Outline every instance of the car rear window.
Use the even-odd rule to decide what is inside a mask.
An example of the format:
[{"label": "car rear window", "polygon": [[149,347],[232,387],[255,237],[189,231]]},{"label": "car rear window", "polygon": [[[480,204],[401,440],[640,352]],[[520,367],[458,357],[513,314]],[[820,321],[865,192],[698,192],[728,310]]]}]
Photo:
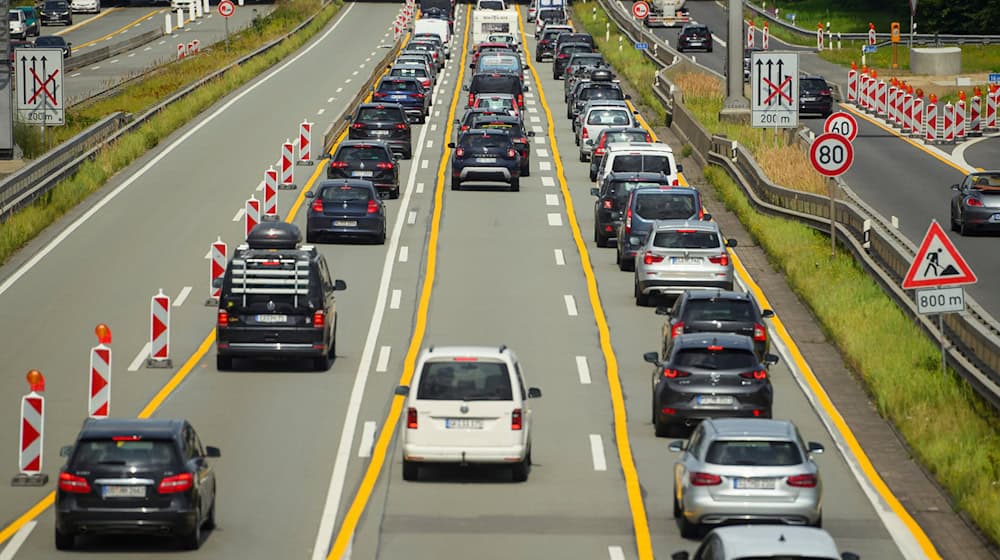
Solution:
[{"label": "car rear window", "polygon": [[629,115],[626,110],[610,109],[591,110],[587,119],[587,124],[614,126],[622,126],[630,124],[629,119]]},{"label": "car rear window", "polygon": [[647,135],[642,132],[615,132],[606,134],[605,141],[606,143],[617,142],[647,142],[648,140]]},{"label": "car rear window", "polygon": [[543,21],[562,21],[564,18],[564,12],[560,9],[544,9],[540,10],[537,17]]},{"label": "car rear window", "polygon": [[320,197],[324,202],[363,202],[368,201],[371,197],[371,192],[368,188],[354,185],[338,185],[340,186],[327,187],[322,190]]},{"label": "car rear window", "polygon": [[423,400],[512,400],[512,390],[508,369],[503,362],[475,361],[426,362],[422,372],[416,398]]},{"label": "car rear window", "polygon": [[513,133],[515,132],[515,126],[513,123],[498,121],[474,121],[472,128],[486,129],[503,131]]},{"label": "car rear window", "polygon": [[980,174],[973,177],[970,181],[973,189],[981,191],[996,191],[1000,186],[1000,174]]},{"label": "car rear window", "polygon": [[[713,231],[693,230],[685,230],[679,229],[677,230],[658,231],[654,239],[654,246],[659,248],[674,249],[708,249],[722,247],[717,233]],[[688,198],[693,201],[693,196]],[[688,214],[685,218],[692,215]],[[657,218],[660,219],[669,219],[667,218]],[[682,218],[672,218],[675,219],[684,219]]]},{"label": "car rear window", "polygon": [[504,9],[504,3],[499,0],[481,0],[478,5],[478,8],[482,9],[491,10],[500,10]]},{"label": "car rear window", "polygon": [[616,100],[623,100],[624,98],[623,92],[618,87],[614,87],[599,85],[601,86],[588,86],[580,92],[578,99],[581,100],[605,99]]},{"label": "car rear window", "polygon": [[362,107],[359,111],[357,120],[368,122],[406,122],[401,111],[398,107]]},{"label": "car rear window", "polygon": [[711,350],[707,348],[692,347],[679,349],[673,360],[671,367],[684,368],[697,368],[713,370],[734,370],[755,368],[758,364],[753,353],[741,349],[729,348],[721,350]]},{"label": "car rear window", "polygon": [[749,440],[747,441],[715,441],[710,445],[706,455],[705,462],[721,465],[771,466],[788,466],[802,464],[802,457],[797,445],[790,441],[769,441]]},{"label": "car rear window", "polygon": [[477,92],[498,93],[508,93],[515,94],[520,91],[520,82],[518,78],[514,76],[506,75],[478,75],[474,77],[469,91]]},{"label": "car rear window", "polygon": [[642,154],[621,154],[613,159],[611,172],[659,172],[671,174],[670,159],[664,155]]},{"label": "car rear window", "polygon": [[592,48],[587,45],[579,44],[568,44],[560,47],[560,53],[570,54],[574,53],[583,52],[591,52]]},{"label": "car rear window", "polygon": [[427,74],[425,69],[413,66],[414,67],[399,67],[393,68],[390,72],[389,76],[409,77],[426,78]]},{"label": "car rear window", "polygon": [[685,30],[685,34],[691,36],[707,37],[710,33],[706,27],[690,27]]},{"label": "car rear window", "polygon": [[124,439],[118,440],[111,438],[103,439],[83,440],[77,443],[73,459],[73,469],[78,470],[85,470],[89,468],[105,465],[118,466],[133,466],[142,468],[159,467],[166,467],[177,464],[178,458],[176,447],[172,440],[154,439]]},{"label": "car rear window", "polygon": [[389,157],[384,148],[377,146],[350,146],[341,148],[334,159],[337,161],[356,162],[380,162],[389,161]]},{"label": "car rear window", "polygon": [[752,321],[755,317],[751,301],[743,300],[718,299],[691,299],[685,307],[685,321]]},{"label": "car rear window", "polygon": [[799,82],[801,92],[806,93],[811,93],[815,94],[824,91],[829,92],[829,87],[825,80],[817,79],[801,78]]},{"label": "car rear window", "polygon": [[384,80],[380,83],[378,91],[383,92],[393,91],[394,92],[418,92],[419,88],[417,82],[409,80]]},{"label": "car rear window", "polygon": [[521,70],[519,62],[515,57],[506,57],[488,56],[480,59],[478,65],[478,70],[484,72],[516,72]]},{"label": "car rear window", "polygon": [[[678,193],[667,191],[661,192],[641,192],[636,195],[635,212],[639,217],[648,220],[686,219],[698,213],[697,203],[695,197],[688,193]],[[681,243],[684,248],[702,248],[700,243],[711,243],[705,247],[718,247],[717,243],[712,242],[715,238],[715,233],[699,231],[692,233],[681,233],[674,231],[666,231],[657,234],[657,239],[653,241],[657,246],[672,247],[679,245],[662,245],[658,243],[661,235],[665,236],[665,243]]]},{"label": "car rear window", "polygon": [[462,144],[466,149],[487,148],[503,148],[508,146],[510,142],[508,136],[498,133],[492,134],[468,134],[463,137]]},{"label": "car rear window", "polygon": [[512,98],[506,98],[500,97],[496,98],[490,97],[480,97],[477,101],[476,108],[483,108],[493,110],[503,110],[512,109],[514,105]]},{"label": "car rear window", "polygon": [[630,181],[614,181],[609,186],[611,193],[619,197],[623,197],[627,195],[632,191],[638,188],[645,187],[658,187],[662,184],[654,182]]}]

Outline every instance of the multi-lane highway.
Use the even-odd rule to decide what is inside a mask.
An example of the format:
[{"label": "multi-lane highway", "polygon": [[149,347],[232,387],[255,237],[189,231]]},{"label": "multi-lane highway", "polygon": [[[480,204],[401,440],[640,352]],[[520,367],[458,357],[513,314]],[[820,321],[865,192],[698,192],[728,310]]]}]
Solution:
[{"label": "multi-lane highway", "polygon": [[[215,309],[206,305],[209,244],[219,235],[233,247],[242,239],[241,208],[277,155],[279,145],[305,117],[323,127],[343,110],[385,51],[379,50],[398,5],[347,4],[338,18],[306,48],[177,133],[0,270],[1,350],[8,359],[0,389],[11,398],[26,391],[22,373],[35,367],[47,374],[46,473],[57,472],[59,446],[71,442],[86,412],[87,356],[96,323],[107,322],[114,331],[113,415],[189,418],[206,444],[220,446],[218,524],[196,556],[211,558],[325,557],[331,540],[351,541],[353,558],[436,558],[474,555],[483,558],[527,557],[632,558],[648,541],[658,558],[694,544],[680,539],[671,513],[671,455],[649,424],[650,369],[640,354],[658,348],[661,318],[633,304],[631,275],[616,270],[613,252],[590,244],[592,207],[585,165],[578,163],[558,83],[544,67],[532,69],[525,124],[535,131],[531,177],[522,179],[520,193],[488,188],[446,191],[452,119],[464,108],[465,49],[456,49],[439,83],[431,118],[414,132],[414,159],[402,163],[403,197],[388,202],[390,237],[386,245],[322,245],[335,277],[347,280],[348,290],[338,294],[338,357],[329,372],[316,373],[303,366],[274,362],[230,372],[216,372],[212,341]],[[402,482],[399,449],[390,444],[381,475],[372,487],[361,484],[380,433],[414,332],[421,333],[418,344],[507,344],[519,353],[529,385],[542,387],[545,396],[535,403],[534,468],[528,482],[518,485],[491,469],[432,468],[420,482]],[[823,442],[829,452],[818,457],[825,489],[824,524],[842,547],[868,558],[893,559],[915,554],[914,536],[865,480],[858,481],[787,364],[772,367],[776,417],[793,419],[807,439]],[[0,487],[0,538],[19,544],[12,559],[55,558],[50,486],[43,489]],[[159,288],[172,297],[171,370],[147,369],[142,363],[149,325],[149,299]],[[170,544],[128,538],[84,540],[93,550],[148,557],[166,556]],[[281,192],[278,212],[304,227],[301,192],[323,173],[323,167],[298,167],[296,192]],[[0,408],[0,447],[12,453],[17,444],[17,407]],[[355,497],[371,492],[353,535],[339,530]],[[466,6],[461,5],[456,26],[463,35]],[[429,298],[426,310],[417,304],[423,290]]]}]

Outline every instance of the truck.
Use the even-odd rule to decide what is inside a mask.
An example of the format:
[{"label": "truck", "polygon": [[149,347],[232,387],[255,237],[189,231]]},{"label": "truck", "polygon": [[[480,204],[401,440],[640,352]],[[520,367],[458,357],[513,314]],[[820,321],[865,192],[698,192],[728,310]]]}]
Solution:
[{"label": "truck", "polygon": [[649,12],[647,16],[644,20],[644,24],[648,27],[677,27],[692,22],[688,10],[684,8],[685,0],[649,0]]},{"label": "truck", "polygon": [[519,35],[518,14],[514,7],[507,6],[503,0],[479,0],[472,14],[472,41],[475,46],[487,40],[490,34],[510,34],[516,37]]}]

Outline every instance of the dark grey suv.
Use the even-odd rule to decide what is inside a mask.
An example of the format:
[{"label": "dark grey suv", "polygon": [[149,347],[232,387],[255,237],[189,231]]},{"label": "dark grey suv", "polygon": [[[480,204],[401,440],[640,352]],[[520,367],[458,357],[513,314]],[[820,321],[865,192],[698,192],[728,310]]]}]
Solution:
[{"label": "dark grey suv", "polygon": [[765,320],[775,315],[770,309],[761,310],[749,293],[719,290],[688,290],[676,298],[672,306],[657,308],[656,313],[667,317],[662,328],[662,355],[665,359],[669,354],[674,340],[683,333],[720,333],[725,332],[744,335],[752,337],[756,354],[761,360],[769,352],[769,338]]},{"label": "dark grey suv", "polygon": [[461,190],[465,181],[487,181],[507,183],[511,191],[518,192],[521,169],[521,157],[509,134],[505,131],[489,129],[471,129],[462,135],[458,143],[450,143],[449,147],[454,149],[452,159],[452,190]]},{"label": "dark grey suv", "polygon": [[385,141],[393,151],[401,154],[404,159],[411,159],[412,153],[411,126],[403,106],[397,103],[366,103],[360,105],[353,115],[346,117],[350,124],[348,135],[349,140],[360,140],[365,139]]}]

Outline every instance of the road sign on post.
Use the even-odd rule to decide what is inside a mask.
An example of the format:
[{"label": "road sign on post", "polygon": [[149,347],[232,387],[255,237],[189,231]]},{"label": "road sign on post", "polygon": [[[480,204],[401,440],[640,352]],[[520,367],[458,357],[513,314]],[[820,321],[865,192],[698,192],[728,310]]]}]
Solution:
[{"label": "road sign on post", "polygon": [[858,123],[854,116],[844,111],[840,111],[832,114],[827,118],[824,124],[824,132],[837,134],[845,138],[851,143],[856,138],[858,131]]},{"label": "road sign on post", "polygon": [[32,48],[24,49],[15,49],[14,63],[17,80],[17,112],[20,120],[25,123],[44,125],[64,125],[63,82],[63,51],[59,49]]},{"label": "road sign on post", "polygon": [[786,52],[756,51],[752,53],[750,86],[752,94],[751,121],[753,127],[793,128],[798,126],[798,53]]},{"label": "road sign on post", "polygon": [[837,133],[826,133],[817,137],[810,147],[809,154],[812,165],[819,173],[829,177],[836,177],[847,171],[853,162],[853,149],[849,139]]},{"label": "road sign on post", "polygon": [[632,6],[631,11],[633,16],[638,19],[644,19],[648,16],[649,12],[649,6],[647,2],[641,0],[636,2]]},{"label": "road sign on post", "polygon": [[225,30],[225,42],[227,51],[230,43],[229,38],[229,29],[228,20],[235,12],[235,6],[231,0],[221,0],[217,8],[220,15],[224,18]]}]

